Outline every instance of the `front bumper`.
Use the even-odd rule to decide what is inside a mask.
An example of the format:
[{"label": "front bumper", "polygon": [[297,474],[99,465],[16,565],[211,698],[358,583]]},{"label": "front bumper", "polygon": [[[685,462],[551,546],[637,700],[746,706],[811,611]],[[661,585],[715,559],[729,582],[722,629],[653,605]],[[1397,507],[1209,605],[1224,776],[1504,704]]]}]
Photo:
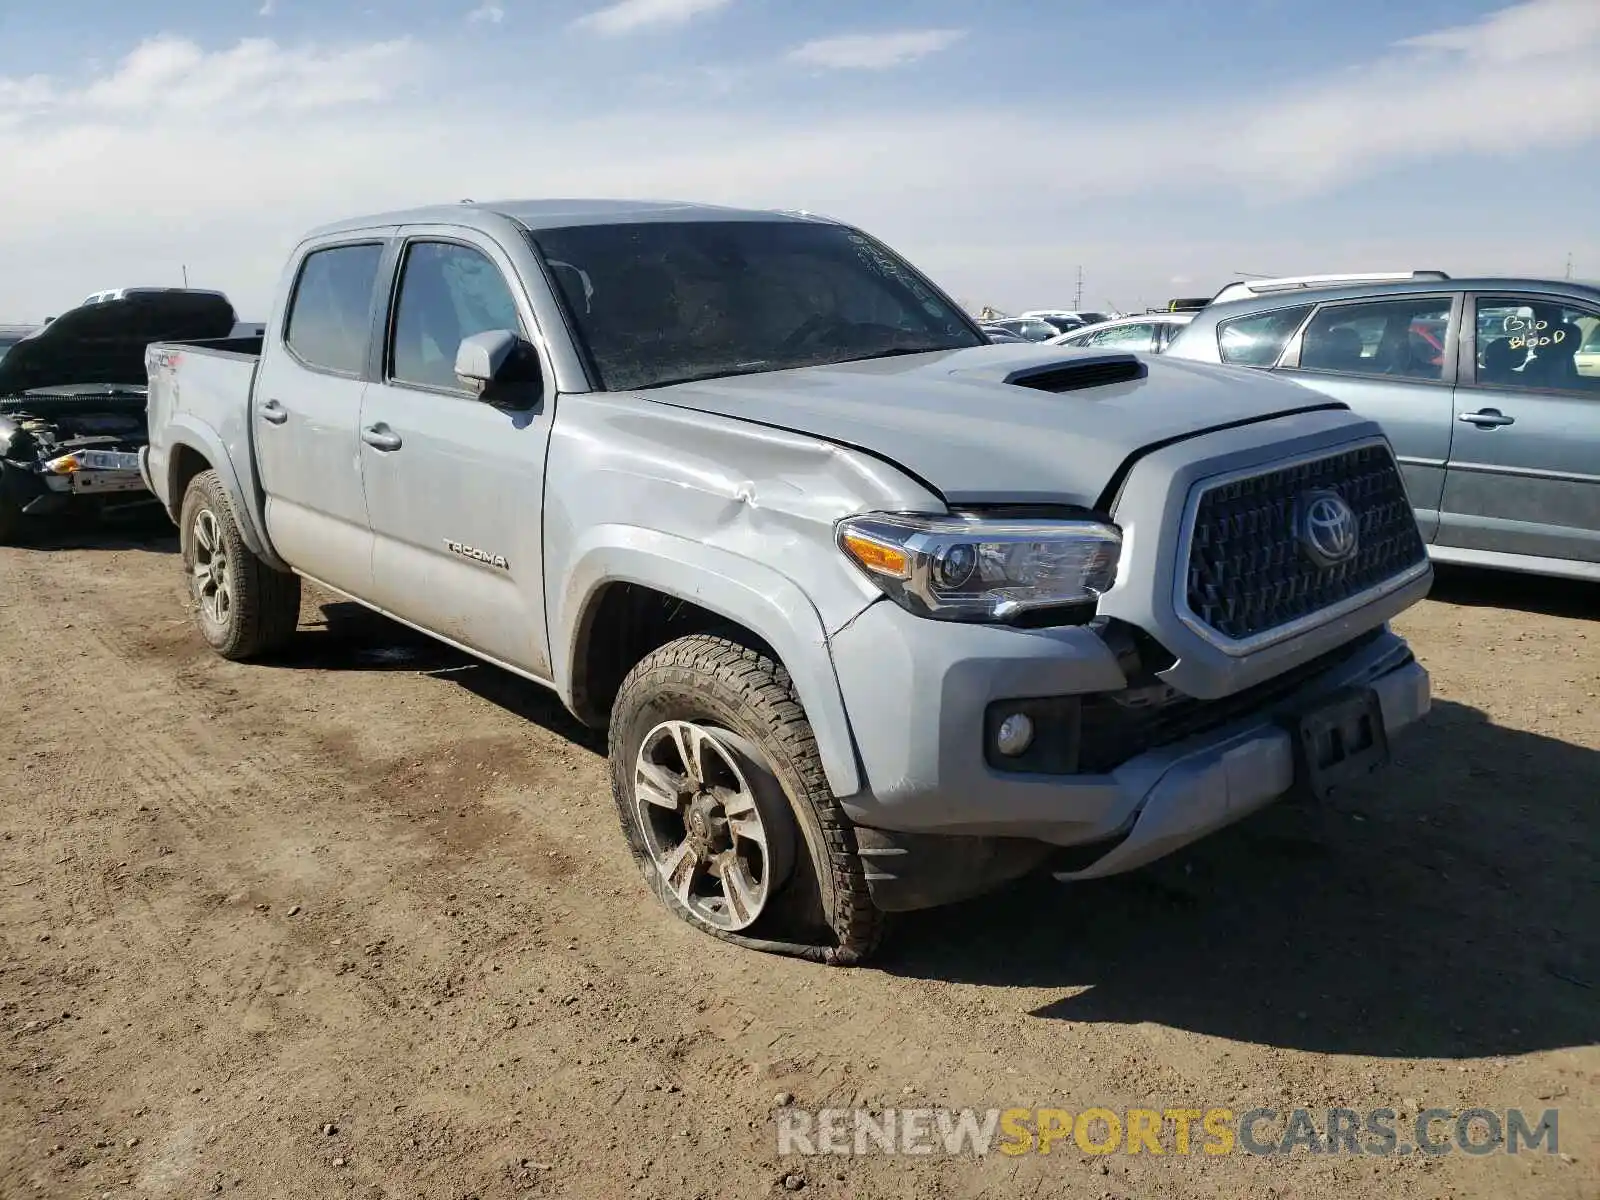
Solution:
[{"label": "front bumper", "polygon": [[42,474],[46,487],[49,491],[77,496],[94,496],[135,492],[143,492],[148,490],[139,472],[135,470],[85,470],[68,475]]},{"label": "front bumper", "polygon": [[36,517],[49,517],[69,512],[80,503],[103,497],[125,497],[133,504],[141,503],[140,496],[149,493],[134,452],[93,451],[77,469],[66,473],[38,467],[8,472],[9,498],[22,513]]},{"label": "front bumper", "polygon": [[[1120,873],[1146,864],[1238,820],[1288,793],[1295,783],[1294,749],[1289,731],[1277,723],[1263,720],[1167,760],[1158,781],[1144,794],[1125,838],[1085,868],[1055,872],[1057,879],[1085,879]],[[1424,717],[1431,707],[1430,678],[1420,663],[1410,658],[1378,675],[1359,671],[1344,681],[1371,687],[1378,697],[1387,738]],[[1332,688],[1328,680],[1295,697],[1308,699]],[[1146,755],[1127,765],[1131,767],[1157,755]]]},{"label": "front bumper", "polygon": [[1028,631],[920,620],[887,601],[875,604],[833,638],[834,662],[869,786],[840,802],[855,822],[911,846],[923,835],[1041,842],[1063,847],[1104,845],[1104,852],[1062,878],[1088,878],[1136,868],[1227,825],[1292,790],[1295,750],[1280,717],[1350,686],[1371,687],[1377,695],[1386,732],[1391,736],[1423,717],[1430,705],[1429,677],[1402,639],[1385,628],[1325,658],[1315,673],[1200,732],[1137,753],[1101,774],[1024,774],[994,769],[983,755],[984,714],[992,701],[1116,692],[1128,685],[1113,649],[1088,626]]},{"label": "front bumper", "polygon": [[140,466],[140,454],[133,451],[77,450],[65,455],[59,461],[68,463],[70,469],[62,470],[50,465],[40,467],[37,472],[45,489],[54,493],[89,496],[147,490]]}]

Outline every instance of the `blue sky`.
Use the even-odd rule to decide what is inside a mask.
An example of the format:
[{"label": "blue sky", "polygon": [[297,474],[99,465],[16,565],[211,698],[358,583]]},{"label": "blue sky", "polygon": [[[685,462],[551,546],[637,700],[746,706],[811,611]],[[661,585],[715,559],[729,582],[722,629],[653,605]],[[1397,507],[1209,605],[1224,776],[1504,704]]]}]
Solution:
[{"label": "blue sky", "polygon": [[226,288],[247,315],[264,315],[284,253],[308,224],[391,205],[511,195],[644,195],[817,209],[864,225],[904,251],[965,301],[1010,309],[1070,305],[1080,264],[1086,305],[1133,307],[1211,291],[1240,271],[1279,273],[1420,267],[1533,274],[1600,276],[1600,241],[1593,202],[1600,174],[1600,0],[1349,0],[1333,5],[1287,0],[955,3],[950,0],[811,0],[394,0],[349,4],[304,0],[62,0],[0,13],[0,320],[39,318],[102,286],[171,280],[187,264],[192,282]]}]

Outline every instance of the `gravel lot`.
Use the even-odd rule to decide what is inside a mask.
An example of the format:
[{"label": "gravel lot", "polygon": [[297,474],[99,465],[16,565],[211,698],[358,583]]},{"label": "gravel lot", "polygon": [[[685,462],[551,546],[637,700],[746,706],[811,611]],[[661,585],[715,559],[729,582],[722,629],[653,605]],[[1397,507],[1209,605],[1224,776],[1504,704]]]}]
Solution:
[{"label": "gravel lot", "polygon": [[[1398,748],[1396,769],[1321,809],[1284,804],[1142,873],[1076,888],[1031,881],[994,897],[905,919],[881,964],[840,971],[733,949],[667,919],[639,883],[617,829],[597,748],[543,692],[325,597],[309,594],[292,662],[250,668],[217,661],[190,630],[172,540],[162,531],[130,541],[0,552],[0,1189],[0,1196],[759,1197],[793,1190],[826,1197],[1600,1197],[1600,588],[1451,573],[1400,624],[1435,677],[1436,713]],[[1047,1157],[779,1159],[772,1110],[781,1092],[800,1105],[1149,1107],[1560,1108],[1560,1156],[1089,1156],[1066,1142]]]}]

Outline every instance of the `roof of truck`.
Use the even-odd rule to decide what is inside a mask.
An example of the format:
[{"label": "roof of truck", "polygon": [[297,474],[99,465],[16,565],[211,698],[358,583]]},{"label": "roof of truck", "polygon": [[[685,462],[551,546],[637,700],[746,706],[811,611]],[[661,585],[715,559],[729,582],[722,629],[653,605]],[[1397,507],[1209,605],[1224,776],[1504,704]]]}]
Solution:
[{"label": "roof of truck", "polygon": [[828,221],[820,215],[801,212],[750,209],[671,200],[579,199],[529,199],[486,202],[466,201],[367,215],[327,224],[310,231],[310,237],[388,226],[414,224],[452,224],[473,227],[507,218],[532,231],[581,225],[638,223],[662,221],[712,221],[765,220]]}]

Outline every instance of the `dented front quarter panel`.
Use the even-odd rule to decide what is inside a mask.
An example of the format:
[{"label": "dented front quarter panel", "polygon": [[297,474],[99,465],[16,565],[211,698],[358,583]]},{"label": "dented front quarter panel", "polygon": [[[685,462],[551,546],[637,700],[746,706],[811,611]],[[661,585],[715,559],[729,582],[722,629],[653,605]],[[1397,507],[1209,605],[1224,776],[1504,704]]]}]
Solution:
[{"label": "dented front quarter panel", "polygon": [[654,403],[638,395],[589,393],[561,397],[561,418],[553,426],[547,470],[544,573],[557,688],[570,704],[586,611],[610,583],[634,583],[675,595],[743,625],[768,642],[784,661],[813,725],[831,785],[837,794],[850,795],[861,787],[850,731],[829,651],[830,638],[883,595],[847,561],[834,542],[834,522],[845,516],[874,509],[944,512],[944,501],[894,467],[863,453],[807,436]]}]

